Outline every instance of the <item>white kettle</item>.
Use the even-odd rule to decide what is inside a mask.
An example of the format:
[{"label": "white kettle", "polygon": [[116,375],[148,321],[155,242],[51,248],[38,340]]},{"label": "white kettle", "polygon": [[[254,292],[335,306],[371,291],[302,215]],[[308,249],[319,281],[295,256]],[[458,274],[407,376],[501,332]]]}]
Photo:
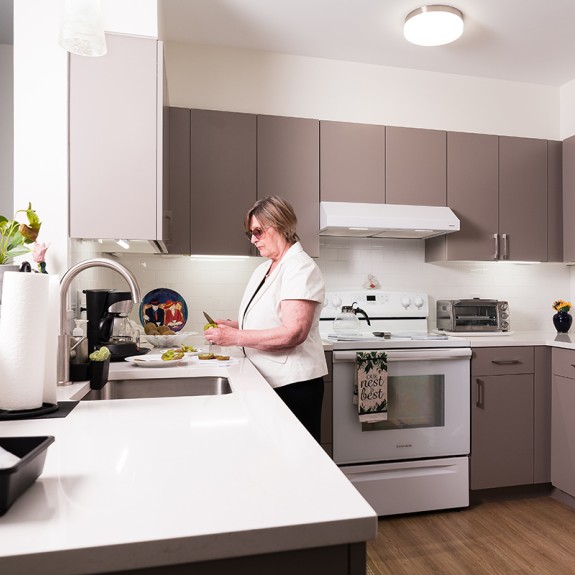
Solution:
[{"label": "white kettle", "polygon": [[364,310],[353,306],[357,306],[357,302],[355,302],[350,306],[342,306],[341,311],[334,319],[333,326],[334,331],[339,334],[358,334],[361,330],[360,320],[357,316],[357,313],[363,314],[368,324],[371,325],[369,318]]}]

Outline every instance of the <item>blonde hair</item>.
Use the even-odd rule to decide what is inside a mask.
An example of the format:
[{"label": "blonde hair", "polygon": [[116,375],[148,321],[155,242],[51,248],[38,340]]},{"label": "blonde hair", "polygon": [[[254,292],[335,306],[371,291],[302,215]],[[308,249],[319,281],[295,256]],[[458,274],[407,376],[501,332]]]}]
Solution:
[{"label": "blonde hair", "polygon": [[246,214],[244,221],[245,231],[250,232],[250,224],[252,217],[256,217],[263,227],[273,227],[285,238],[288,243],[293,244],[300,241],[296,231],[297,222],[297,218],[292,206],[284,199],[278,196],[271,196],[256,201]]}]

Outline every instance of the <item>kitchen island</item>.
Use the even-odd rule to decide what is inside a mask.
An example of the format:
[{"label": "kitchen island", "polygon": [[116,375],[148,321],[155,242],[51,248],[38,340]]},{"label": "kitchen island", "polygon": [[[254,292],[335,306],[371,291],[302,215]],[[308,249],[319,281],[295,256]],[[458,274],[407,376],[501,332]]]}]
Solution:
[{"label": "kitchen island", "polygon": [[[202,365],[197,359],[188,366],[148,369],[119,363],[111,364],[110,379],[212,375],[229,377],[232,393],[226,395],[80,402],[67,417],[0,422],[0,436],[55,436],[55,443],[49,447],[43,474],[0,519],[0,573],[53,574],[105,573],[149,569],[146,573],[180,573],[178,566],[188,565],[187,573],[271,572],[276,573],[364,573],[365,541],[377,536],[377,515],[320,447],[305,430],[249,362],[241,359],[229,366]],[[59,389],[59,399],[79,399],[88,389],[86,383]]]}]

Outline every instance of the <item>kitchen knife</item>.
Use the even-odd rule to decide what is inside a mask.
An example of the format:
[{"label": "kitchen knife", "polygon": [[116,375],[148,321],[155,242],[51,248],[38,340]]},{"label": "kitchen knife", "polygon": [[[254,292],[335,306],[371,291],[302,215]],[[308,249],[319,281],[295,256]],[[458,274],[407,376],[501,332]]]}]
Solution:
[{"label": "kitchen knife", "polygon": [[217,324],[217,322],[208,314],[204,311],[203,313],[205,317],[208,322],[209,323],[213,324]]}]

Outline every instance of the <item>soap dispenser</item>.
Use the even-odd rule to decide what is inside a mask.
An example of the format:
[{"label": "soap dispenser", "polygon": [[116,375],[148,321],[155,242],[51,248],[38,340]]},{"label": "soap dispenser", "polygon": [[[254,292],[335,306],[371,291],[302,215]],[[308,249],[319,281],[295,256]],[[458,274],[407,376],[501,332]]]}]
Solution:
[{"label": "soap dispenser", "polygon": [[88,363],[88,341],[85,332],[84,327],[87,323],[88,320],[84,319],[74,319],[75,325],[72,331],[71,352],[71,362],[74,364]]}]

